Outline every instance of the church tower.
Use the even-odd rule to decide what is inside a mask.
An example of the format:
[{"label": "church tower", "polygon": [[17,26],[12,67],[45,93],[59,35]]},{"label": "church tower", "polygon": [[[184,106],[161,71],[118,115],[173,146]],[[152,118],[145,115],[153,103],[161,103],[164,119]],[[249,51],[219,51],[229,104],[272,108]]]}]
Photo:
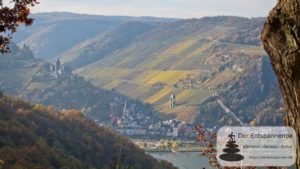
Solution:
[{"label": "church tower", "polygon": [[170,98],[170,108],[172,108],[172,109],[176,107],[176,97],[174,93],[173,92]]},{"label": "church tower", "polygon": [[127,103],[127,102],[126,100],[123,108],[123,114],[124,116],[128,116]]}]

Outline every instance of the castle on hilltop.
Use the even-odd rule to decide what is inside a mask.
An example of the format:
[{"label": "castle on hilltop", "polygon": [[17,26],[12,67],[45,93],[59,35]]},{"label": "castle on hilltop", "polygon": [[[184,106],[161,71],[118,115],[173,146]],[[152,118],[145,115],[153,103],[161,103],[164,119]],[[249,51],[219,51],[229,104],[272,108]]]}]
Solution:
[{"label": "castle on hilltop", "polygon": [[58,76],[68,75],[72,73],[71,69],[68,67],[64,66],[61,62],[59,58],[57,58],[54,64],[50,64],[50,71]]}]

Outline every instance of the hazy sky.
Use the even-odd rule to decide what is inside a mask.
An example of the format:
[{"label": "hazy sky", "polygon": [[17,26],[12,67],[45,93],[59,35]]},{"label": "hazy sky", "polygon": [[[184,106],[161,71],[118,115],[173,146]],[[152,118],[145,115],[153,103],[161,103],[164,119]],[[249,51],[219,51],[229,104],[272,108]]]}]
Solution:
[{"label": "hazy sky", "polygon": [[63,11],[80,13],[104,15],[116,15],[139,16],[152,16],[165,17],[188,18],[197,18],[205,16],[226,15],[231,15],[251,17],[266,16],[275,4],[277,0],[41,0],[40,4],[33,9],[34,12],[42,12]]}]

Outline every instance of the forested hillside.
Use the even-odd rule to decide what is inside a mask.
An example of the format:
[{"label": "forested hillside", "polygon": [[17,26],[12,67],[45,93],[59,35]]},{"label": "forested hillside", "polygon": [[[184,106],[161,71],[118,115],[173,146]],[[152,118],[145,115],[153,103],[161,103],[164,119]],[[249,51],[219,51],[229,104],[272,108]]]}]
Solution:
[{"label": "forested hillside", "polygon": [[85,119],[81,113],[75,110],[66,110],[61,112],[52,107],[45,107],[42,105],[32,105],[19,99],[6,96],[0,95],[0,153],[0,168],[7,169],[59,169],[93,169],[91,168],[113,169],[117,168],[124,169],[167,169],[176,168],[164,161],[158,161],[146,154],[127,139],[114,133],[108,129],[98,126],[92,122]]},{"label": "forested hillside", "polygon": [[[220,91],[215,95],[211,97],[199,105],[199,113],[197,116],[195,123],[198,124],[204,124],[205,126],[224,125],[241,125],[240,120],[246,124],[252,122],[258,125],[266,125],[270,126],[279,125],[283,125],[284,114],[285,110],[283,107],[283,102],[281,99],[281,95],[278,91],[279,87],[271,65],[269,63],[269,58],[265,56],[254,60],[249,66],[247,71],[226,84],[222,85],[225,90]],[[236,119],[221,106],[223,104],[238,117],[238,120]]]}]

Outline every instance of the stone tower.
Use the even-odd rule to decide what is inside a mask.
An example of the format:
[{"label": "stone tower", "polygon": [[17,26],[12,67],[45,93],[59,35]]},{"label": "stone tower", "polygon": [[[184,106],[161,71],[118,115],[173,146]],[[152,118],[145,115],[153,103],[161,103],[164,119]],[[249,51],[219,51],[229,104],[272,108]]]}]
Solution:
[{"label": "stone tower", "polygon": [[173,92],[170,98],[170,108],[172,108],[172,109],[176,107],[176,97],[174,93]]},{"label": "stone tower", "polygon": [[61,70],[61,63],[59,59],[60,58],[57,58],[55,68],[56,73],[60,72]]}]

